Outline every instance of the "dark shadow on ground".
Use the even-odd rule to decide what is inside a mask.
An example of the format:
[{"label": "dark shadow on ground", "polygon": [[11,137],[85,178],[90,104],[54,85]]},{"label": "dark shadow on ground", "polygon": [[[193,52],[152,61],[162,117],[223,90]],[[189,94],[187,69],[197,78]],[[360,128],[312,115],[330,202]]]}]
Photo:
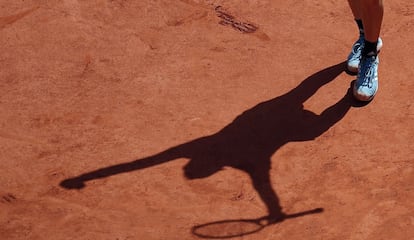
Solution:
[{"label": "dark shadow on ground", "polygon": [[[307,78],[295,88],[285,94],[261,103],[244,112],[217,133],[207,136],[176,146],[154,155],[133,161],[103,168],[62,181],[60,185],[67,189],[80,189],[85,187],[85,182],[122,173],[135,171],[181,158],[191,159],[184,168],[184,173],[187,179],[205,178],[219,171],[225,166],[235,168],[246,172],[250,177],[254,187],[267,208],[268,215],[260,219],[266,219],[267,224],[275,223],[294,216],[303,216],[299,213],[290,215],[283,214],[279,199],[271,184],[269,172],[271,168],[271,156],[282,146],[290,142],[299,141],[310,141],[321,135],[336,123],[342,119],[354,103],[349,90],[344,92],[344,96],[339,96],[340,100],[327,108],[319,115],[305,109],[303,103],[313,95],[320,88],[334,79],[345,70],[345,63],[343,62],[320,71]],[[309,213],[322,212],[315,209],[303,213]]]},{"label": "dark shadow on ground", "polygon": [[315,209],[293,214],[287,214],[282,218],[277,221],[273,221],[266,216],[260,218],[252,219],[234,219],[211,222],[199,225],[193,226],[191,230],[192,234],[196,236],[201,238],[216,239],[224,239],[229,238],[240,237],[251,234],[256,233],[260,231],[264,228],[290,218],[294,218],[304,216],[304,215],[315,214],[323,212],[323,208],[317,208]]}]

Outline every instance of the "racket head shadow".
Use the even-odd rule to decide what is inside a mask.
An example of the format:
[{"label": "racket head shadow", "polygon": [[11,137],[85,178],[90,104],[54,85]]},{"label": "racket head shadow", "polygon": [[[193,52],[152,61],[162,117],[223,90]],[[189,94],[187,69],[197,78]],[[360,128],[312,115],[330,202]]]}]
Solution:
[{"label": "racket head shadow", "polygon": [[225,220],[212,222],[195,226],[192,229],[192,233],[196,236],[200,238],[217,239],[223,239],[230,238],[239,237],[256,233],[260,231],[267,226],[267,222],[261,219],[234,219],[232,220]]}]

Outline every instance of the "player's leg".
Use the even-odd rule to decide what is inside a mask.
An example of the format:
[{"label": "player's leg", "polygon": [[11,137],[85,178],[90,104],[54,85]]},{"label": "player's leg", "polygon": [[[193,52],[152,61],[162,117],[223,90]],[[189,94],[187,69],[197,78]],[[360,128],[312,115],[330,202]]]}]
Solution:
[{"label": "player's leg", "polygon": [[361,14],[360,12],[360,8],[359,4],[360,0],[348,0],[348,2],[352,12],[355,19],[356,20],[362,20]]},{"label": "player's leg", "polygon": [[[360,4],[360,9],[358,10],[363,22],[364,28],[365,39],[370,42],[377,42],[379,37],[382,23],[384,9],[383,11],[383,0],[361,0],[359,4]],[[349,0],[354,1],[356,0]]]},{"label": "player's leg", "polygon": [[364,43],[364,30],[360,9],[360,0],[348,0],[348,2],[352,12],[359,31],[359,37],[354,43],[351,50],[350,54],[348,55],[347,62],[347,68],[349,72],[357,74],[361,56],[361,55]]},{"label": "player's leg", "polygon": [[358,76],[353,91],[354,95],[358,100],[365,101],[370,101],[375,95],[378,89],[378,63],[379,65],[378,51],[382,44],[382,42],[379,37],[383,18],[383,5],[382,0],[359,0],[359,13],[362,18],[362,20],[364,31],[364,42],[358,72]]},{"label": "player's leg", "polygon": [[[361,0],[348,0],[349,5],[354,17],[357,26],[359,31],[359,35],[358,39],[353,43],[352,49],[349,55],[348,54],[347,64],[347,68],[350,73],[352,73],[356,74],[358,71],[358,69],[364,44],[365,39],[364,26],[362,18],[361,4]],[[379,50],[382,46],[382,42],[381,38],[378,38],[378,42],[377,49]]]}]

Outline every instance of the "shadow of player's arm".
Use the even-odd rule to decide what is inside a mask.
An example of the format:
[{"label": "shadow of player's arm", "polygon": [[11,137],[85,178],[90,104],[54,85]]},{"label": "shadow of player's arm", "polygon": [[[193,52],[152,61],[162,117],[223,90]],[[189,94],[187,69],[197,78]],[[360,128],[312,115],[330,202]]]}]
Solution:
[{"label": "shadow of player's arm", "polygon": [[[259,196],[263,202],[266,206],[268,213],[268,217],[267,215],[268,220],[273,221],[282,221],[285,215],[282,210],[279,199],[275,191],[272,186],[270,178],[270,159],[266,160],[258,160],[259,164],[251,168],[247,171],[252,181],[253,185]],[[260,164],[261,163],[267,163],[265,164]]]},{"label": "shadow of player's arm", "polygon": [[67,189],[80,189],[85,187],[85,182],[92,180],[97,179],[105,178],[113,175],[130,172],[150,167],[164,163],[184,156],[184,151],[186,144],[180,145],[159,153],[155,155],[129,162],[119,164],[103,168],[80,175],[76,177],[65,179],[59,185]]}]

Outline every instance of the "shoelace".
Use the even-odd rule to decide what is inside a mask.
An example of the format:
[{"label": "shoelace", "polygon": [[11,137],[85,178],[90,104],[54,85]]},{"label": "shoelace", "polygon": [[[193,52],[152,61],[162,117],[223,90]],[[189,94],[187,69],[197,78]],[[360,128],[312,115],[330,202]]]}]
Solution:
[{"label": "shoelace", "polygon": [[365,71],[365,75],[363,81],[362,86],[366,86],[370,88],[373,86],[373,82],[372,82],[375,69],[375,62],[376,58],[375,56],[371,56],[366,58],[364,62],[364,66],[361,67],[361,69],[368,69]]}]

